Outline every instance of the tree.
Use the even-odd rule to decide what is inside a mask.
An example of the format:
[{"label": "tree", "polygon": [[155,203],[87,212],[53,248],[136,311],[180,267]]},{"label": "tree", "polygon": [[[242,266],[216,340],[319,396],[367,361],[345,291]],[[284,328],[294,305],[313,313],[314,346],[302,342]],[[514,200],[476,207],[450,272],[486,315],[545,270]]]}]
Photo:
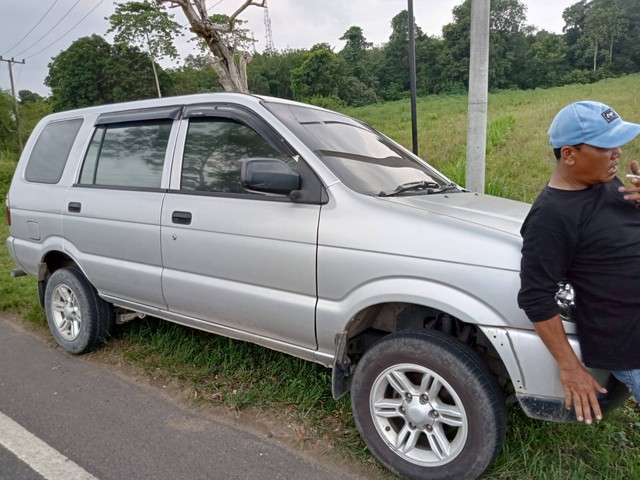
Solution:
[{"label": "tree", "polygon": [[27,104],[39,102],[44,100],[44,97],[34,92],[24,89],[26,90],[19,90],[18,95],[19,101],[22,106]]},{"label": "tree", "polygon": [[155,62],[166,57],[174,59],[178,57],[178,53],[173,43],[173,36],[182,34],[182,27],[162,7],[146,1],[132,1],[116,5],[115,13],[106,19],[112,24],[107,33],[116,32],[114,39],[116,44],[134,45],[147,50],[149,54],[157,90],[158,97],[162,96],[156,68]]},{"label": "tree", "polygon": [[111,101],[110,93],[107,85],[109,77],[105,75],[107,62],[111,54],[111,45],[101,37],[95,34],[90,37],[81,38],[73,42],[68,49],[55,56],[49,64],[49,73],[44,82],[52,90],[51,101],[54,111],[84,107],[85,106],[105,104]]},{"label": "tree", "polygon": [[[532,27],[526,26],[526,7],[520,0],[493,0],[491,4],[490,19],[489,84],[491,88],[509,88],[513,86],[519,86],[519,73],[524,70],[522,63],[528,48],[527,36],[532,32]],[[468,80],[470,46],[471,0],[465,0],[461,5],[456,6],[452,11],[455,21],[443,27],[443,36],[445,44],[445,61],[443,69],[443,80],[467,86]]]},{"label": "tree", "polygon": [[345,60],[349,74],[359,79],[363,79],[366,74],[365,61],[366,63],[367,50],[372,47],[372,43],[366,41],[361,27],[355,26],[351,26],[339,39],[347,42],[344,47],[338,54]]},{"label": "tree", "polygon": [[247,71],[247,66],[252,57],[248,52],[241,50],[226,42],[223,35],[233,31],[237,17],[247,8],[252,5],[265,7],[265,0],[256,3],[251,0],[245,0],[241,6],[232,14],[224,24],[216,24],[208,14],[205,0],[155,0],[159,3],[167,3],[171,5],[181,7],[191,27],[191,31],[204,41],[212,56],[207,59],[218,76],[220,83],[225,91],[248,92]]},{"label": "tree", "polygon": [[[384,49],[385,61],[383,76],[381,79],[381,83],[386,91],[384,96],[388,99],[396,99],[401,92],[409,91],[409,51],[408,47],[409,31],[409,16],[407,10],[403,10],[392,18],[391,23],[392,32]],[[415,36],[416,46],[422,41],[425,36],[420,27],[415,24]]]},{"label": "tree", "polygon": [[298,49],[294,50],[290,49],[280,52],[274,51],[256,55],[249,66],[249,70],[248,81],[251,92],[268,95],[281,98],[293,99],[294,95],[291,88],[291,75],[293,71],[301,66],[308,54],[306,50]]},{"label": "tree", "polygon": [[169,91],[169,95],[179,95],[219,91],[221,88],[219,84],[217,76],[208,64],[203,56],[199,56],[189,55],[186,59],[183,66],[179,68],[165,70],[171,81],[171,85]]},{"label": "tree", "polygon": [[[21,101],[19,108],[20,121],[22,134],[24,138],[28,138],[34,128],[40,119],[52,112],[51,104],[48,100],[35,93],[31,92],[35,96],[28,101]],[[24,98],[20,94],[20,99]]]},{"label": "tree", "polygon": [[0,150],[16,152],[18,151],[17,137],[17,127],[14,114],[14,98],[10,93],[0,89]]},{"label": "tree", "polygon": [[[137,99],[151,98],[156,95],[153,79],[153,73],[149,63],[149,56],[134,46],[128,46],[120,44],[113,46],[98,35],[78,39],[49,63],[49,73],[44,83],[51,88],[52,94],[50,98],[52,108],[56,111]],[[160,84],[166,84],[168,79],[161,69],[159,75]]]},{"label": "tree", "polygon": [[588,11],[586,15],[584,26],[585,33],[591,41],[593,49],[593,70],[597,70],[597,59],[599,51],[599,44],[609,42],[609,63],[612,62],[614,40],[625,34],[628,27],[624,14],[621,8],[614,4],[607,6],[600,4],[594,4]]},{"label": "tree", "polygon": [[342,63],[336,55],[327,44],[316,44],[310,51],[300,67],[294,69],[291,73],[291,88],[295,99],[304,101],[308,101],[315,97],[338,97],[339,88],[344,69]]},{"label": "tree", "polygon": [[560,85],[564,82],[569,70],[569,66],[566,59],[567,48],[565,40],[563,36],[544,31],[536,33],[535,40],[531,46],[527,63],[527,73],[531,82],[527,87],[549,87]]}]

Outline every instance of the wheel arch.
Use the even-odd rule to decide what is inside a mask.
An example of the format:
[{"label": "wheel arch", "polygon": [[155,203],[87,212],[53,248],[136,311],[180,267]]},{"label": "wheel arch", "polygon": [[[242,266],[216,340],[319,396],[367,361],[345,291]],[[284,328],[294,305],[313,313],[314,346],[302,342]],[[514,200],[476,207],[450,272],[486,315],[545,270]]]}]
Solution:
[{"label": "wheel arch", "polygon": [[77,262],[70,255],[58,250],[50,250],[44,254],[38,266],[38,276],[37,274],[39,300],[42,308],[45,308],[44,302],[44,298],[47,282],[51,275],[57,270],[64,267],[73,266],[79,269],[84,274],[84,272]]},{"label": "wheel arch", "polygon": [[[402,330],[437,330],[457,339],[473,348],[483,361],[499,380],[501,385],[506,386],[512,383],[512,373],[506,366],[501,353],[496,350],[494,343],[487,336],[486,328],[480,327],[479,316],[483,326],[487,323],[491,324],[504,325],[505,321],[499,314],[482,302],[472,297],[466,297],[465,301],[445,303],[439,300],[405,295],[402,301],[384,301],[363,307],[350,317],[342,332],[335,335],[335,350],[332,373],[332,392],[335,399],[339,398],[350,390],[352,376],[360,357],[377,342],[388,335]],[[483,314],[473,316],[472,311]]]}]

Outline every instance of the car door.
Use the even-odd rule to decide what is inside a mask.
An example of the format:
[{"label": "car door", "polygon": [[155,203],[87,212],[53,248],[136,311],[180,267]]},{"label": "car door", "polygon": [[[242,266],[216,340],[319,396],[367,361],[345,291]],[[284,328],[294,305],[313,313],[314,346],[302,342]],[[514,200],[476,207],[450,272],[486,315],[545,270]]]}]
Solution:
[{"label": "car door", "polygon": [[198,106],[187,108],[184,114],[172,174],[171,187],[164,201],[161,224],[163,268],[162,285],[168,308],[173,313],[308,348],[315,348],[316,260],[316,244],[320,202],[295,203],[288,196],[260,194],[243,189],[240,179],[242,160],[249,158],[275,158],[284,161],[293,171],[303,172],[303,188],[320,186],[319,181],[301,160],[293,160],[294,153],[271,128],[250,112],[238,107],[226,105],[223,109],[212,106]]},{"label": "car door", "polygon": [[160,244],[160,218],[162,203],[169,181],[170,163],[177,132],[178,118],[182,106],[103,115],[99,117],[77,181],[68,191],[64,202],[63,223],[66,251],[76,260],[95,287],[104,295],[158,308],[167,309],[162,294],[161,280],[162,264]]}]

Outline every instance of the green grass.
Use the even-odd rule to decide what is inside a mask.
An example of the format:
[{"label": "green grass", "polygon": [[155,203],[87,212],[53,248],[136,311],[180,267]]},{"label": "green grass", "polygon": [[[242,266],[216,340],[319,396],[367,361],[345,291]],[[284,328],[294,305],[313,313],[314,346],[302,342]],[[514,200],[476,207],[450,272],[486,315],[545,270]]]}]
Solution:
[{"label": "green grass", "polygon": [[[491,140],[490,126],[512,117],[513,122],[505,142],[494,146],[486,161],[486,179],[501,180],[509,187],[506,197],[532,202],[549,177],[555,164],[553,153],[548,144],[547,130],[554,116],[561,108],[574,101],[583,100],[595,100],[611,105],[626,120],[640,123],[640,73],[614,79],[609,79],[586,85],[570,85],[549,89],[538,89],[530,91],[502,91],[489,94],[488,113],[488,135]],[[463,156],[466,143],[467,95],[449,95],[418,98],[418,136],[420,156],[445,173]],[[406,147],[411,149],[411,118],[408,100],[399,101],[343,110],[348,114],[359,118],[385,133]],[[624,148],[622,165],[626,169],[626,160],[640,159],[640,142],[636,140]]]},{"label": "green grass", "polygon": [[[366,465],[379,477],[391,477],[370,456],[355,429],[348,397],[336,402],[331,398],[331,378],[329,369],[260,347],[189,329],[150,318],[120,326],[117,336],[102,349],[108,354],[141,368],[149,377],[176,381],[195,402],[221,406],[238,411],[262,413],[283,422],[300,424],[301,441],[321,438],[339,455]],[[575,85],[546,90],[497,92],[490,95],[487,148],[487,192],[519,200],[532,201],[547,180],[555,163],[546,135],[549,122],[561,107],[575,100],[592,99],[610,104],[627,120],[640,122],[640,74],[586,85]],[[509,426],[505,445],[494,466],[483,479],[556,479],[561,480],[640,479],[640,409],[631,400],[625,407],[609,414],[598,425],[557,424],[529,419],[516,404],[509,408]],[[467,98],[461,95],[419,98],[418,108],[421,155],[455,181],[464,185]],[[37,289],[33,278],[11,278],[8,273],[13,266],[4,246],[8,230],[5,224],[4,198],[17,157],[0,153],[0,297],[0,310],[11,310],[45,327],[44,315],[37,302]],[[410,110],[408,100],[353,109],[345,112],[366,121],[406,146],[411,146]],[[625,159],[640,159],[640,139],[625,147]]]},{"label": "green grass", "polygon": [[41,321],[43,312],[39,305],[37,294],[37,286],[31,277],[12,278],[9,271],[16,266],[9,256],[4,243],[8,235],[8,227],[6,221],[6,212],[5,199],[17,161],[17,155],[0,151],[0,311],[9,309],[33,321]]}]

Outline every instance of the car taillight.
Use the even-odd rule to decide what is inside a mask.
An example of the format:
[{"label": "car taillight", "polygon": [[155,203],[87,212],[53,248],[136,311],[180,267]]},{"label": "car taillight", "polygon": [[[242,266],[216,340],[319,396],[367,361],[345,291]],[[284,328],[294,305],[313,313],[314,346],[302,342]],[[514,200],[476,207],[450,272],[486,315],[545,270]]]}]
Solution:
[{"label": "car taillight", "polygon": [[11,221],[10,204],[8,194],[5,201],[6,205],[6,209],[7,225],[10,226],[11,226]]}]

